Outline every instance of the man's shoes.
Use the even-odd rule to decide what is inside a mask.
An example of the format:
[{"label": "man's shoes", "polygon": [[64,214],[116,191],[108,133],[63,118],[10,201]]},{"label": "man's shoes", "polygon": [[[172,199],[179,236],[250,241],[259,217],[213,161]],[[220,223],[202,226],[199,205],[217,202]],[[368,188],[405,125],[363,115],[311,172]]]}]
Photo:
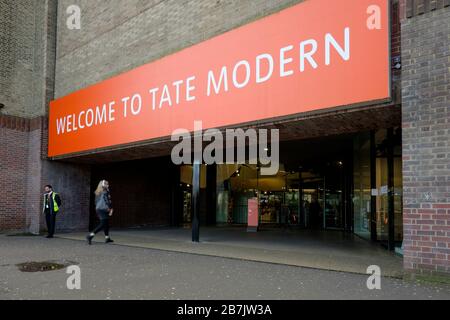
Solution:
[{"label": "man's shoes", "polygon": [[86,238],[89,245],[93,244],[92,243],[93,236],[89,235],[87,235]]},{"label": "man's shoes", "polygon": [[108,238],[106,240],[105,238],[105,243],[113,243],[114,241],[112,239]]},{"label": "man's shoes", "polygon": [[53,238],[53,235],[47,235],[46,238],[51,239],[49,238]]}]

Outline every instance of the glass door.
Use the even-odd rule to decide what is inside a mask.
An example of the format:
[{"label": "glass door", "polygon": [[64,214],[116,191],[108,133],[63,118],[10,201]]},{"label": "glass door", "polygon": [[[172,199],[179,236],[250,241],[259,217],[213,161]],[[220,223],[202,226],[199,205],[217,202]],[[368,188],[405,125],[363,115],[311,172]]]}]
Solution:
[{"label": "glass door", "polygon": [[353,179],[353,196],[352,200],[353,204],[353,227],[354,233],[363,238],[370,240],[372,236],[372,230],[371,217],[372,213],[371,174],[371,137],[369,132],[357,134],[354,138]]},{"label": "glass door", "polygon": [[323,219],[324,197],[324,187],[323,189],[324,182],[323,178],[319,177],[315,177],[307,176],[302,179],[302,211],[302,215],[301,219],[305,228],[312,229],[319,229],[323,227]]},{"label": "glass door", "polygon": [[324,229],[343,229],[343,221],[342,190],[337,190],[333,188],[328,188],[330,189],[326,189],[325,197],[324,216],[325,217],[324,222]]},{"label": "glass door", "polygon": [[372,193],[375,203],[375,209],[376,235],[375,239],[390,250],[394,250],[396,246],[401,246],[402,238],[402,206],[401,143],[401,129],[390,128],[377,131],[373,135],[374,145],[375,181],[373,186]]},{"label": "glass door", "polygon": [[331,179],[329,184],[326,177],[318,177],[311,179],[304,179],[302,193],[302,205],[303,207],[301,219],[305,228],[318,229],[343,229],[344,224],[343,213],[344,215],[343,196],[343,185]]},{"label": "glass door", "polygon": [[182,189],[183,199],[183,224],[188,226],[191,222],[192,212],[191,208],[192,198],[192,193],[190,189],[185,187],[183,191]]},{"label": "glass door", "polygon": [[387,243],[389,239],[389,197],[388,195],[389,191],[388,182],[387,157],[376,157],[376,191],[374,192],[376,197],[376,225],[377,239],[382,242]]},{"label": "glass door", "polygon": [[324,187],[324,205],[323,228],[326,229],[338,229],[340,230],[344,228],[344,196],[345,192],[344,175],[344,161],[339,160],[328,163],[325,170]]}]

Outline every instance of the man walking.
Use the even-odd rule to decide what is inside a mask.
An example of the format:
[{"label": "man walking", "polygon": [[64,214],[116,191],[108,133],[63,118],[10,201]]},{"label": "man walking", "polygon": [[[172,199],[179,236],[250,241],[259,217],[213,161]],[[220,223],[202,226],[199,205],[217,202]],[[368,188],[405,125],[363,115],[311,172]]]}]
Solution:
[{"label": "man walking", "polygon": [[43,211],[45,215],[46,219],[48,234],[46,238],[53,238],[54,233],[55,231],[56,215],[59,211],[61,206],[61,200],[59,194],[53,191],[52,185],[46,185],[44,188],[45,191],[44,196],[44,200]]}]

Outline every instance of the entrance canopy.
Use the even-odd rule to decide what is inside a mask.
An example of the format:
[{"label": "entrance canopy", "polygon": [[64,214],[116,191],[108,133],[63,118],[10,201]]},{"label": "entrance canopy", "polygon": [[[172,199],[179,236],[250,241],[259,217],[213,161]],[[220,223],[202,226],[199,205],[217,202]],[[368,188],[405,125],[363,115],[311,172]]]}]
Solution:
[{"label": "entrance canopy", "polygon": [[[316,112],[308,113],[294,119],[288,119],[275,121],[257,122],[236,127],[243,128],[254,127],[272,129],[280,129],[280,141],[297,140],[360,132],[385,128],[399,126],[401,122],[401,110],[400,105],[385,104],[374,106],[362,107],[340,110],[336,110],[329,112]],[[165,156],[170,155],[172,149],[176,142],[170,142],[170,137],[123,145],[81,153],[67,155],[53,158],[54,159],[64,159],[67,161],[80,163],[95,164],[133,160]]]}]

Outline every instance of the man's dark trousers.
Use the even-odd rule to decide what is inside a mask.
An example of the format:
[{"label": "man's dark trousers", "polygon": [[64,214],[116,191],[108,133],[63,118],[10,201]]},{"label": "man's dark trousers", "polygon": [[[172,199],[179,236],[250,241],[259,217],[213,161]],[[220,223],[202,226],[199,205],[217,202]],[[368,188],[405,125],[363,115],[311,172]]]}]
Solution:
[{"label": "man's dark trousers", "polygon": [[53,237],[55,230],[56,216],[57,215],[49,210],[45,210],[46,221],[47,225],[48,232],[48,236]]}]

